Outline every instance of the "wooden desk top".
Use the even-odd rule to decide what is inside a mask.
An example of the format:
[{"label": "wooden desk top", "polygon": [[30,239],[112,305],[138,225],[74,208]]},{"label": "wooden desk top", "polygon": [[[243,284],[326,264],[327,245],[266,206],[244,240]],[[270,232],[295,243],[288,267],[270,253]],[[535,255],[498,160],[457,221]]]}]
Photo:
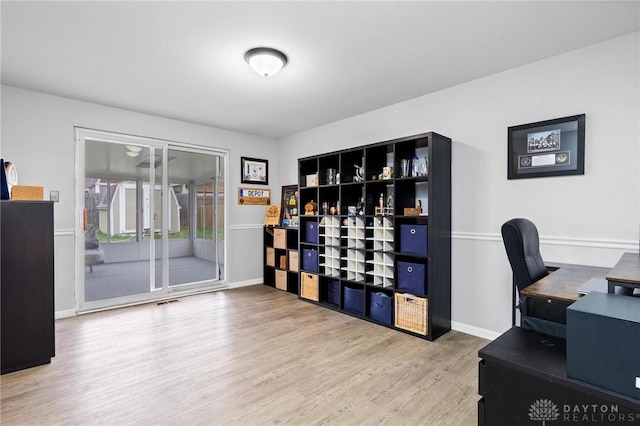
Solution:
[{"label": "wooden desk top", "polygon": [[592,278],[600,278],[605,279],[612,269],[608,268],[582,265],[566,264],[552,264],[551,266],[558,268],[547,276],[530,285],[521,291],[521,295],[534,296],[560,300],[569,302],[573,302],[579,299],[578,289]]},{"label": "wooden desk top", "polygon": [[634,253],[624,253],[623,255],[616,265],[609,272],[606,277],[606,280],[624,283],[636,284],[640,284],[640,254]]}]

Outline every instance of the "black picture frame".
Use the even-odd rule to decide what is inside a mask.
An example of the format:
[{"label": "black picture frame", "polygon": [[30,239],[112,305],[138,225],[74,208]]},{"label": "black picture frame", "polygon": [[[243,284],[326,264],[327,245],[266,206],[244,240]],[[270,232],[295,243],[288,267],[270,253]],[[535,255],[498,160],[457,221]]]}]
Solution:
[{"label": "black picture frame", "polygon": [[299,218],[300,212],[299,208],[298,185],[287,185],[282,187],[281,208],[281,215],[280,222],[282,227],[299,228]]},{"label": "black picture frame", "polygon": [[268,185],[268,160],[245,157],[241,157],[241,183],[246,184]]},{"label": "black picture frame", "polygon": [[585,114],[572,116],[508,127],[508,179],[516,179],[584,174],[585,138],[585,126],[586,118]]}]

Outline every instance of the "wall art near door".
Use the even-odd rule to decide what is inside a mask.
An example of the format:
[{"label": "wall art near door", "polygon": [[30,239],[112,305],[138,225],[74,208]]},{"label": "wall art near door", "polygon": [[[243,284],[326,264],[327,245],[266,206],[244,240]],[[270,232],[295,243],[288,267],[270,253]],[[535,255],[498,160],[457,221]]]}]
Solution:
[{"label": "wall art near door", "polygon": [[241,183],[259,184],[268,185],[268,160],[258,159],[245,157],[241,157]]},{"label": "wall art near door", "polygon": [[514,126],[508,128],[508,179],[513,179],[584,174],[585,122],[585,114]]},{"label": "wall art near door", "polygon": [[299,224],[298,190],[298,185],[287,185],[282,187],[281,212],[281,226],[297,228]]}]

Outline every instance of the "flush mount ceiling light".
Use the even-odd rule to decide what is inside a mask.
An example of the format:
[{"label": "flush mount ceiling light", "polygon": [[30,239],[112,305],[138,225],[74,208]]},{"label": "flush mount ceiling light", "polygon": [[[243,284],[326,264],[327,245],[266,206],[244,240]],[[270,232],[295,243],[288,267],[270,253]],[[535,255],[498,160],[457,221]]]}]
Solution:
[{"label": "flush mount ceiling light", "polygon": [[245,53],[245,59],[256,73],[266,77],[274,75],[280,71],[287,63],[287,56],[280,51],[272,48],[261,47],[251,49]]},{"label": "flush mount ceiling light", "polygon": [[127,155],[131,157],[137,157],[142,149],[142,147],[127,145],[126,147],[127,151],[125,152],[126,154]]}]

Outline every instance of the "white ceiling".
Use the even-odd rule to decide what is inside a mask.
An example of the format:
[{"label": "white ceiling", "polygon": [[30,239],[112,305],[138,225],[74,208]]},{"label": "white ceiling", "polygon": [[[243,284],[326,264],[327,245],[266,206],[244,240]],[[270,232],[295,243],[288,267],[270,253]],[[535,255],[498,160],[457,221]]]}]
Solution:
[{"label": "white ceiling", "polygon": [[[154,2],[19,2],[1,1],[2,83],[9,85],[130,110],[272,138],[278,138],[372,110],[578,48],[640,30],[639,2],[591,1],[544,2],[532,1],[467,2],[453,1],[371,2],[353,1],[315,2]],[[260,46],[275,47],[288,54],[290,64],[277,75],[266,79],[254,73],[242,57],[246,50]]]}]

